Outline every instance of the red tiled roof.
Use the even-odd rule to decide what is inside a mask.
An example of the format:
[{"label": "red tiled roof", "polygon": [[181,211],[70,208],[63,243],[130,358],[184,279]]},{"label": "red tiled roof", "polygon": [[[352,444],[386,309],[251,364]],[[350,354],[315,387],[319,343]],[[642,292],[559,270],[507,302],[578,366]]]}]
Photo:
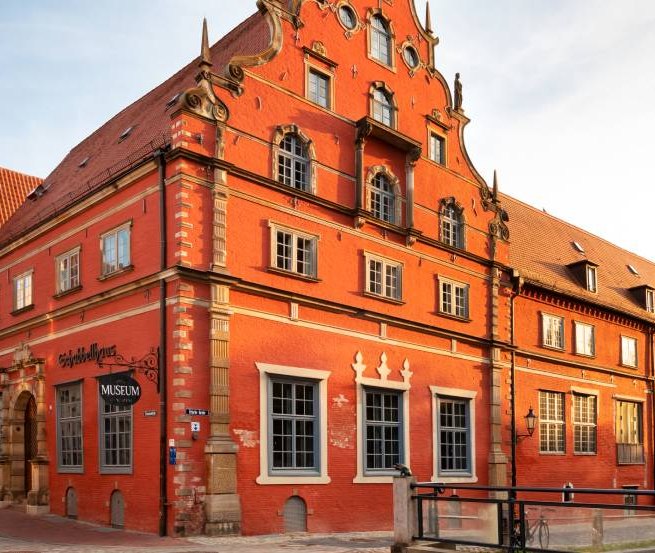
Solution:
[{"label": "red tiled roof", "polygon": [[[655,315],[648,313],[628,289],[646,285],[655,287],[655,264],[649,260],[627,251],[607,241],[544,212],[505,195],[501,195],[502,206],[509,214],[510,243],[509,256],[510,265],[519,270],[522,277],[529,282],[644,318],[655,320]],[[598,293],[588,292],[584,285],[577,280],[567,265],[585,260],[598,265]],[[628,264],[637,269],[638,275],[631,273]],[[576,250],[575,241],[584,249],[583,253]]]},{"label": "red tiled roof", "polygon": [[29,193],[42,183],[44,179],[24,174],[8,169],[0,167],[0,226],[2,226],[21,205],[24,201]]},{"label": "red tiled roof", "polygon": [[[75,147],[70,152],[45,180],[43,185],[46,192],[38,199],[25,203],[0,230],[0,244],[4,244],[58,213],[87,193],[102,186],[113,176],[151,153],[170,140],[170,108],[166,104],[177,94],[195,85],[195,77],[199,71],[197,58],[177,73],[116,115]],[[226,35],[211,48],[212,69],[213,73],[221,73],[224,67],[234,55],[249,55],[256,54],[266,49],[270,42],[270,32],[267,21],[257,12]],[[122,133],[132,126],[132,130],[126,139],[118,140]]]}]

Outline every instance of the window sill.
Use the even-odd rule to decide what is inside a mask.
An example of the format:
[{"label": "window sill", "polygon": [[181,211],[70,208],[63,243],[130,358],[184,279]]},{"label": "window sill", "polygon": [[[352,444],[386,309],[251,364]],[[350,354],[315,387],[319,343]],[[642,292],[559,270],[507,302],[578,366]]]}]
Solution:
[{"label": "window sill", "polygon": [[595,353],[593,354],[589,354],[577,352],[575,352],[576,357],[577,356],[586,358],[591,359],[595,359],[596,357]]},{"label": "window sill", "polygon": [[397,305],[403,305],[406,303],[401,299],[397,299],[391,298],[381,295],[376,294],[372,292],[364,291],[363,294],[364,296],[383,301],[389,303]]},{"label": "window sill", "polygon": [[573,455],[576,456],[596,456],[597,454],[597,452],[573,452]]},{"label": "window sill", "polygon": [[104,475],[123,474],[133,474],[133,470],[132,467],[99,467],[99,473]]},{"label": "window sill", "polygon": [[305,281],[314,282],[321,282],[321,280],[316,277],[302,274],[297,272],[280,269],[276,267],[269,266],[266,271],[276,274],[289,277],[294,278]]},{"label": "window sill", "polygon": [[389,475],[358,475],[353,479],[353,483],[360,484],[388,484],[393,483],[394,476],[398,476],[400,473]]},{"label": "window sill", "polygon": [[634,462],[617,462],[617,465],[620,466],[635,466],[642,465],[642,466],[646,464],[645,461],[636,461]]},{"label": "window sill", "polygon": [[31,304],[23,307],[19,309],[15,309],[9,313],[13,316],[17,316],[26,312],[33,310],[35,306],[35,304]]},{"label": "window sill", "polygon": [[438,482],[447,484],[460,483],[477,483],[478,479],[476,475],[466,475],[452,475],[448,476],[442,475],[432,476],[431,479],[432,482]]},{"label": "window sill", "polygon": [[292,476],[291,475],[285,476],[281,476],[259,475],[256,479],[256,483],[262,485],[308,484],[329,484],[331,481],[330,477],[326,475],[316,476],[302,476],[298,475]]},{"label": "window sill", "polygon": [[[398,72],[395,65],[390,65],[374,57],[373,56],[370,52],[368,52],[367,57],[369,60],[386,69],[394,73]],[[394,45],[391,49],[392,53],[392,57],[393,59],[393,54],[395,51],[395,47]]]},{"label": "window sill", "polygon": [[471,321],[473,320],[468,317],[462,317],[448,313],[439,311],[436,315],[453,320],[455,320],[467,323],[473,322]]},{"label": "window sill", "polygon": [[52,297],[55,299],[59,299],[68,295],[79,291],[82,290],[82,285],[78,285],[74,287],[57,293]]},{"label": "window sill", "polygon": [[555,351],[564,352],[564,347],[555,346],[544,344],[542,344],[541,347],[542,347],[549,350]]},{"label": "window sill", "polygon": [[566,456],[566,452],[562,451],[560,452],[554,451],[556,452],[543,451],[539,451],[540,456],[541,455],[550,456]]},{"label": "window sill", "polygon": [[130,264],[130,265],[107,274],[100,275],[97,279],[99,281],[105,281],[123,274],[134,270],[134,265]]},{"label": "window sill", "polygon": [[83,474],[84,472],[84,468],[82,467],[61,467],[61,466],[57,468],[57,472],[61,474]]},{"label": "window sill", "polygon": [[633,370],[638,369],[638,365],[632,365],[621,363],[620,362],[619,366],[624,368],[631,369]]}]

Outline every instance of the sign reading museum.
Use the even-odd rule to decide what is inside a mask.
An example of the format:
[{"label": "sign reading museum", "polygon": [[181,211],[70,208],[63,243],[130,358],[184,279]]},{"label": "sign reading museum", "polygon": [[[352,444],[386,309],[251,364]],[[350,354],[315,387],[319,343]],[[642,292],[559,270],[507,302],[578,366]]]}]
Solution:
[{"label": "sign reading museum", "polygon": [[129,406],[134,404],[141,398],[141,388],[138,382],[130,376],[130,372],[124,372],[120,373],[113,373],[97,377],[99,382],[100,390],[100,394],[104,401],[112,405],[123,406]]}]

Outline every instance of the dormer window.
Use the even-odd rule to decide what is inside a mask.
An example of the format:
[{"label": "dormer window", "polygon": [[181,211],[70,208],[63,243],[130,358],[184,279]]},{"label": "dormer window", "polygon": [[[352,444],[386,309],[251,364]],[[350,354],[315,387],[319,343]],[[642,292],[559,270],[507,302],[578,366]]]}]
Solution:
[{"label": "dormer window", "polygon": [[641,285],[629,289],[634,298],[640,307],[651,313],[655,313],[655,289],[648,285]]},{"label": "dormer window", "polygon": [[597,292],[597,268],[591,265],[587,265],[586,270],[586,286],[588,291],[595,293]]},{"label": "dormer window", "polygon": [[645,294],[646,302],[646,310],[651,313],[655,313],[655,290],[650,289],[646,289],[646,296]]}]

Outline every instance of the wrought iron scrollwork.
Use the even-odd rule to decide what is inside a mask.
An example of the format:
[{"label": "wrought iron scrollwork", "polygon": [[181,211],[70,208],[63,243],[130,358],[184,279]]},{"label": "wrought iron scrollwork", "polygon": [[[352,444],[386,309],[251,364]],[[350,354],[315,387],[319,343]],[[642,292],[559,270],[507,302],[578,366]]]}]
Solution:
[{"label": "wrought iron scrollwork", "polygon": [[152,347],[149,352],[140,358],[132,357],[128,358],[118,353],[104,359],[111,359],[114,361],[107,361],[105,360],[97,362],[99,367],[123,367],[134,370],[145,375],[148,380],[156,385],[159,392],[159,363],[160,355],[159,348]]}]

